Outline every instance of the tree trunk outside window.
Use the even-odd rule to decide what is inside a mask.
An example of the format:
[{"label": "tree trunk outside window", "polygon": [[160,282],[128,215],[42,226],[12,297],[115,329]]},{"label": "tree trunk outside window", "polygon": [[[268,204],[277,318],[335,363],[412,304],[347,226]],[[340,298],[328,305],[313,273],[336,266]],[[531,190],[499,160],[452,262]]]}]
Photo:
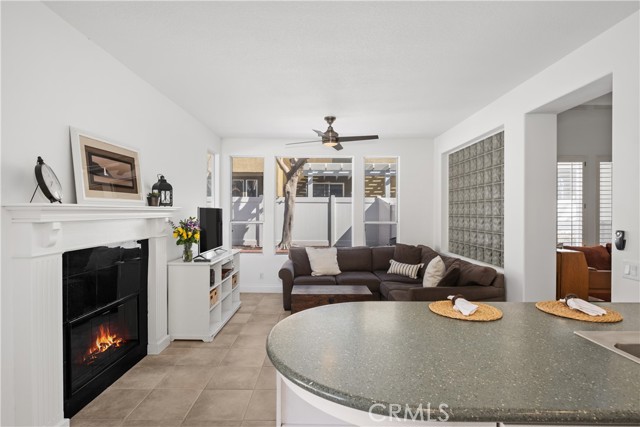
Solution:
[{"label": "tree trunk outside window", "polygon": [[277,164],[285,175],[286,180],[283,187],[284,197],[284,217],[282,234],[282,238],[277,247],[280,249],[288,250],[291,246],[294,215],[297,186],[302,169],[308,158],[289,158],[289,165],[281,158],[276,158]]}]

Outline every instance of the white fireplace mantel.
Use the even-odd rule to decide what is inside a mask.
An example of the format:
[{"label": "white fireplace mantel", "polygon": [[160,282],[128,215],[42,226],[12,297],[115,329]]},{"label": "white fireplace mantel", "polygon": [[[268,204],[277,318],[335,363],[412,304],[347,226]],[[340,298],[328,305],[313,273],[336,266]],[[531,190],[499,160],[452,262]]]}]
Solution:
[{"label": "white fireplace mantel", "polygon": [[166,275],[167,239],[171,230],[168,220],[179,208],[165,207],[85,205],[69,204],[21,204],[3,206],[2,215],[3,238],[2,257],[2,418],[0,424],[34,426],[69,425],[63,414],[62,281],[62,254],[68,251],[134,240],[149,239],[148,295],[148,354],[157,354],[169,345],[170,339],[167,330],[167,280]]}]

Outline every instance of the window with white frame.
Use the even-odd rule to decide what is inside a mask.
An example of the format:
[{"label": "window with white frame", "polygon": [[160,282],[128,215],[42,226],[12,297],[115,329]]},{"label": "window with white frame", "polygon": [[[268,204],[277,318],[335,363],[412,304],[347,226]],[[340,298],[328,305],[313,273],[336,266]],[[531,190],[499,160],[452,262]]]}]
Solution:
[{"label": "window with white frame", "polygon": [[300,158],[276,157],[275,243],[278,251],[285,251],[294,246],[298,247],[309,246],[321,247],[336,246],[352,246],[352,158]]},{"label": "window with white frame", "polygon": [[612,242],[612,162],[608,161],[599,161],[598,201],[599,207],[598,226],[599,244],[604,245]]},{"label": "window with white frame", "polygon": [[260,157],[232,157],[231,198],[231,226],[232,246],[247,252],[262,250],[262,233],[264,218],[263,184],[264,178],[264,159]]},{"label": "window with white frame", "polygon": [[206,204],[211,207],[215,205],[215,199],[214,195],[215,189],[214,173],[215,161],[215,155],[209,151],[207,154],[207,159],[206,192]]},{"label": "window with white frame", "polygon": [[393,157],[386,158],[364,158],[364,165],[364,213],[365,245],[370,246],[381,246],[395,244],[397,236],[398,207],[397,188],[398,158]]},{"label": "window with white frame", "polygon": [[557,163],[557,243],[572,246],[579,246],[583,244],[583,218],[584,216],[583,185],[585,161],[561,161]]}]

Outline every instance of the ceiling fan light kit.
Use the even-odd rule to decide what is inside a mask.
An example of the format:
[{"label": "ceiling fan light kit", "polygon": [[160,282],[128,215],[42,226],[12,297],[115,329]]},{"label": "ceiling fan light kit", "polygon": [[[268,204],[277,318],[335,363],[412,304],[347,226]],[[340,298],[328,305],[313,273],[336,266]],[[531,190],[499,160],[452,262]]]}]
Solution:
[{"label": "ceiling fan light kit", "polygon": [[338,133],[334,131],[332,124],[336,118],[335,116],[325,116],[324,119],[329,125],[326,131],[324,132],[318,130],[312,129],[322,140],[314,141],[306,141],[289,143],[285,145],[304,144],[317,142],[321,142],[324,146],[331,147],[338,151],[343,149],[341,142],[354,141],[379,139],[378,135],[366,135],[356,136],[340,137]]}]

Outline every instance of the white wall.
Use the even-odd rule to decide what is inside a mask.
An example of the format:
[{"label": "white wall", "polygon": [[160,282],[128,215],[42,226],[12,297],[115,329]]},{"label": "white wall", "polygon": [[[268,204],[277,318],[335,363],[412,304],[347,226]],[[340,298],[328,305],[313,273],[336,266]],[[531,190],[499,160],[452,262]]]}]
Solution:
[{"label": "white wall", "polygon": [[[28,202],[36,185],[33,170],[38,154],[54,169],[63,186],[65,203],[75,203],[75,198],[69,132],[70,124],[139,150],[144,192],[148,192],[158,173],[163,173],[174,187],[175,205],[183,208],[175,218],[196,214],[196,206],[205,204],[206,190],[206,150],[220,152],[220,140],[210,130],[66,23],[43,4],[32,2],[2,2],[2,129],[1,190],[3,204]],[[11,301],[11,283],[18,287],[20,282],[7,280],[8,261],[3,257],[2,282],[2,343],[12,343],[12,312],[6,301]],[[2,425],[13,425],[12,396],[2,392]],[[12,360],[2,353],[2,390],[11,388]],[[169,257],[179,256],[179,248],[170,243]],[[4,255],[9,242],[2,241]]]},{"label": "white wall", "polygon": [[[398,188],[399,207],[398,242],[431,245],[433,241],[432,229],[433,217],[433,187],[430,167],[433,163],[433,148],[432,141],[425,139],[394,139],[381,137],[381,140],[354,142],[345,145],[345,149],[339,152],[321,145],[285,146],[286,140],[258,139],[223,139],[221,162],[221,197],[225,215],[225,221],[229,221],[230,203],[230,195],[223,189],[230,188],[231,156],[250,156],[265,157],[264,208],[265,214],[263,231],[264,239],[263,253],[242,253],[242,285],[244,290],[272,292],[281,291],[281,282],[277,274],[287,255],[275,253],[275,246],[281,230],[276,231],[276,167],[275,156],[306,157],[351,157],[354,163],[353,184],[353,232],[354,245],[364,245],[364,157],[399,157]],[[229,243],[229,229],[226,228],[225,242]]]},{"label": "white wall", "polygon": [[[628,231],[627,247],[624,252],[614,254],[612,270],[612,300],[617,301],[640,301],[640,283],[622,278],[622,260],[627,259],[638,261],[640,257],[640,174],[638,166],[639,151],[639,42],[638,38],[640,14],[636,13],[618,24],[436,138],[434,160],[435,199],[438,206],[435,211],[434,236],[438,248],[446,242],[447,221],[445,201],[447,188],[442,165],[447,153],[493,130],[505,126],[505,271],[507,287],[507,298],[512,301],[531,300],[542,294],[550,294],[555,287],[555,281],[550,279],[549,271],[555,271],[555,262],[552,256],[545,257],[538,265],[526,264],[528,257],[536,256],[536,252],[556,232],[546,225],[541,231],[536,226],[541,211],[555,210],[555,203],[550,202],[547,186],[526,185],[540,175],[555,176],[555,167],[549,162],[539,165],[537,156],[527,156],[533,149],[545,150],[546,146],[536,147],[525,131],[525,115],[531,112],[543,112],[540,108],[563,96],[574,93],[573,104],[553,112],[557,113],[609,92],[613,88],[613,149],[612,154],[614,165],[613,228]],[[611,76],[610,84],[601,88],[597,93],[587,93],[582,89],[605,78]]]},{"label": "white wall", "polygon": [[599,161],[611,161],[612,149],[612,110],[610,106],[594,105],[585,105],[568,110],[557,115],[557,147],[558,159],[577,159],[574,161],[585,161],[586,165],[583,178],[583,195],[586,206],[583,219],[584,229],[583,240],[585,244],[594,245],[599,244],[597,232],[598,210],[597,184],[599,175]]}]

